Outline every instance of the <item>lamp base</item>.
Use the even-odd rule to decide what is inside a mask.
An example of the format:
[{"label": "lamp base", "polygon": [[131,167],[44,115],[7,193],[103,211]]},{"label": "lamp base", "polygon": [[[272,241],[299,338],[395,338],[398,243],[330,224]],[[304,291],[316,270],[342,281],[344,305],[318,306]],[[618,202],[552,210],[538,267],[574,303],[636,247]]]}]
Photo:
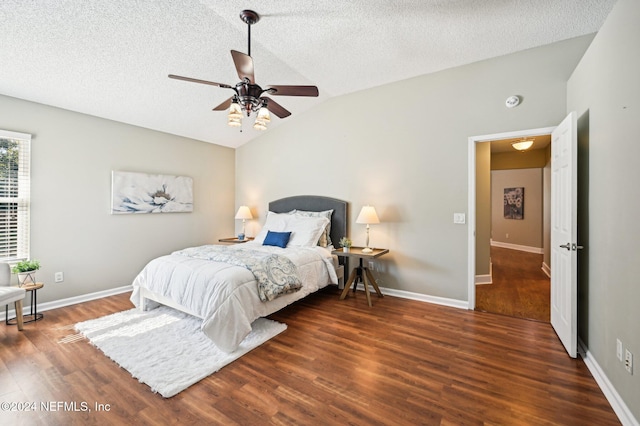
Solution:
[{"label": "lamp base", "polygon": [[370,253],[374,251],[371,248],[367,247],[365,248],[363,248],[362,251],[364,253]]}]

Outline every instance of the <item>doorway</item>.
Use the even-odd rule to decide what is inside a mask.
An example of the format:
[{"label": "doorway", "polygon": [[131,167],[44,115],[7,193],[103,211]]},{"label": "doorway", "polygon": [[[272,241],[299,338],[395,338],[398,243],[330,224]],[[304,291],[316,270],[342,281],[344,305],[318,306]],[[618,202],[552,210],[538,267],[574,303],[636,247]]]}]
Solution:
[{"label": "doorway", "polygon": [[[550,280],[548,275],[548,250],[549,246],[548,215],[548,200],[550,189],[544,168],[548,163],[548,153],[543,154],[550,144],[550,135],[553,128],[543,128],[474,137],[469,137],[469,224],[474,226],[469,232],[469,308],[519,317],[549,322],[550,292]],[[536,141],[531,149],[542,149],[538,156],[543,155],[543,159],[537,161],[543,181],[544,199],[531,200],[539,205],[544,202],[547,206],[542,221],[546,221],[539,233],[540,240],[532,242],[522,239],[507,230],[505,239],[504,229],[500,229],[502,238],[492,238],[492,211],[501,216],[503,207],[500,203],[502,195],[495,193],[491,197],[491,157],[498,163],[509,161],[516,162],[508,165],[502,164],[496,168],[507,169],[527,168],[527,162],[510,144],[524,138],[532,138]],[[511,221],[516,230],[524,225],[524,221]],[[493,207],[491,202],[489,198],[494,198]]]},{"label": "doorway", "polygon": [[549,134],[552,138],[550,182],[554,188],[550,193],[550,242],[544,249],[549,251],[552,259],[551,282],[551,324],[570,357],[575,358],[577,354],[577,251],[583,247],[578,245],[577,224],[578,173],[577,150],[577,114],[571,111],[557,127],[473,137],[468,137],[468,170],[469,192],[468,207],[469,211],[468,244],[468,309],[475,309],[476,303],[475,281],[476,269],[476,145],[480,142]]},{"label": "doorway", "polygon": [[[489,242],[477,236],[476,275],[490,270],[490,285],[476,285],[476,310],[547,322],[550,322],[550,277],[543,272],[543,265],[549,264],[544,259],[544,240],[549,241],[550,233],[549,225],[550,211],[549,204],[551,187],[548,177],[545,181],[545,170],[550,176],[550,134],[540,136],[476,143],[477,151],[478,173],[489,174],[489,194],[483,197],[484,192],[480,187],[487,184],[478,175],[477,185],[476,209],[478,216],[476,227],[484,226],[489,228],[487,232],[478,231],[478,235],[490,235]],[[524,140],[534,144],[524,151],[519,151],[511,144],[519,144]],[[490,223],[480,221],[482,210],[490,210]],[[481,255],[487,248],[490,254],[489,259]],[[489,246],[484,249],[478,245],[482,243]],[[488,161],[488,167],[482,165],[483,161]]]}]

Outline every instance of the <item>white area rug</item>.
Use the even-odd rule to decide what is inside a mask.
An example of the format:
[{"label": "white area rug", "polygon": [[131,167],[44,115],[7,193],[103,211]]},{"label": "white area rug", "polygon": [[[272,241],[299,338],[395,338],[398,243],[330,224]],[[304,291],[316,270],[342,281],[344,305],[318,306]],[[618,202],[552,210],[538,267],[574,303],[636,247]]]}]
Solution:
[{"label": "white area rug", "polygon": [[237,350],[232,353],[226,353],[220,350],[200,330],[201,320],[170,308],[162,306],[153,310],[144,312],[134,309],[79,323],[75,325],[76,330],[83,334],[95,346],[141,382],[147,384],[151,389],[166,398],[173,396],[228,364],[285,330],[287,325],[263,318],[256,320],[252,325],[252,332],[246,337]]}]

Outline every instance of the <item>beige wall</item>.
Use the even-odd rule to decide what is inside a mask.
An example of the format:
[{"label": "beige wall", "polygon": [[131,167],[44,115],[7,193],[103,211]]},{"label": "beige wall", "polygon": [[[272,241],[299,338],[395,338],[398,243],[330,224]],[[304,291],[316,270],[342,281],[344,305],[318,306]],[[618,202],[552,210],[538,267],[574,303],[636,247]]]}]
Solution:
[{"label": "beige wall", "polygon": [[497,170],[517,169],[526,168],[542,168],[548,163],[548,150],[544,149],[537,149],[535,150],[520,152],[503,152],[491,154],[491,170]]},{"label": "beige wall", "polygon": [[[234,150],[214,145],[0,95],[0,129],[32,134],[32,163],[31,256],[41,261],[42,267],[36,278],[45,282],[45,288],[38,293],[38,302],[52,301],[128,285],[144,265],[152,258],[182,247],[210,242],[222,236],[233,235],[234,195]],[[194,213],[131,215],[110,215],[111,174],[112,170],[191,176],[194,181]],[[64,272],[64,283],[54,283],[53,275],[59,271]]]},{"label": "beige wall", "polygon": [[[539,249],[542,254],[543,181],[542,176],[542,169],[534,169],[496,170],[491,171],[491,192],[492,206],[491,235],[492,241]],[[522,220],[504,219],[504,188],[524,187],[524,214]]]},{"label": "beige wall", "polygon": [[491,149],[490,142],[476,143],[476,272],[476,276],[483,276],[482,281],[486,283],[491,272],[490,242],[491,238],[491,213],[492,209],[491,200]]},{"label": "beige wall", "polygon": [[[350,235],[356,244],[364,244],[365,227],[354,223],[360,208],[368,203],[376,207],[382,223],[371,227],[371,245],[390,248],[390,253],[379,260],[376,274],[381,286],[427,295],[465,301],[468,297],[467,225],[453,224],[453,212],[468,212],[468,136],[555,126],[564,118],[566,110],[566,82],[591,40],[589,36],[521,52],[332,99],[305,113],[288,118],[287,125],[276,128],[237,150],[236,203],[252,206],[260,216],[251,225],[255,227],[264,221],[268,200],[299,194],[316,194],[340,198],[350,202]],[[518,108],[506,109],[504,100],[515,93],[525,100]]]},{"label": "beige wall", "polygon": [[[638,217],[640,203],[636,186],[640,179],[638,160],[640,156],[640,38],[640,2],[636,0],[619,0],[568,82],[568,110],[578,113],[579,179],[579,243],[585,246],[578,256],[579,274],[579,337],[587,346],[590,353],[633,414],[637,423],[640,419],[640,371],[637,367],[640,356],[640,286],[637,281],[640,274],[640,224]],[[616,338],[634,354],[636,367],[633,375],[628,374],[616,356]]]}]

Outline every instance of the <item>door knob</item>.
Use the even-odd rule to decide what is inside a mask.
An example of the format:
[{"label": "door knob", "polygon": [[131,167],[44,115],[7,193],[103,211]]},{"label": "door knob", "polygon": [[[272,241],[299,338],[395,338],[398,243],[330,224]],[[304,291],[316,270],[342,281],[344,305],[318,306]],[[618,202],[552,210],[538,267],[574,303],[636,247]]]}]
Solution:
[{"label": "door knob", "polygon": [[574,251],[583,249],[585,247],[575,244],[576,243],[572,244],[572,250]]},{"label": "door knob", "polygon": [[564,248],[568,250],[572,250],[571,249],[570,243],[565,244],[561,245],[558,247]]}]

